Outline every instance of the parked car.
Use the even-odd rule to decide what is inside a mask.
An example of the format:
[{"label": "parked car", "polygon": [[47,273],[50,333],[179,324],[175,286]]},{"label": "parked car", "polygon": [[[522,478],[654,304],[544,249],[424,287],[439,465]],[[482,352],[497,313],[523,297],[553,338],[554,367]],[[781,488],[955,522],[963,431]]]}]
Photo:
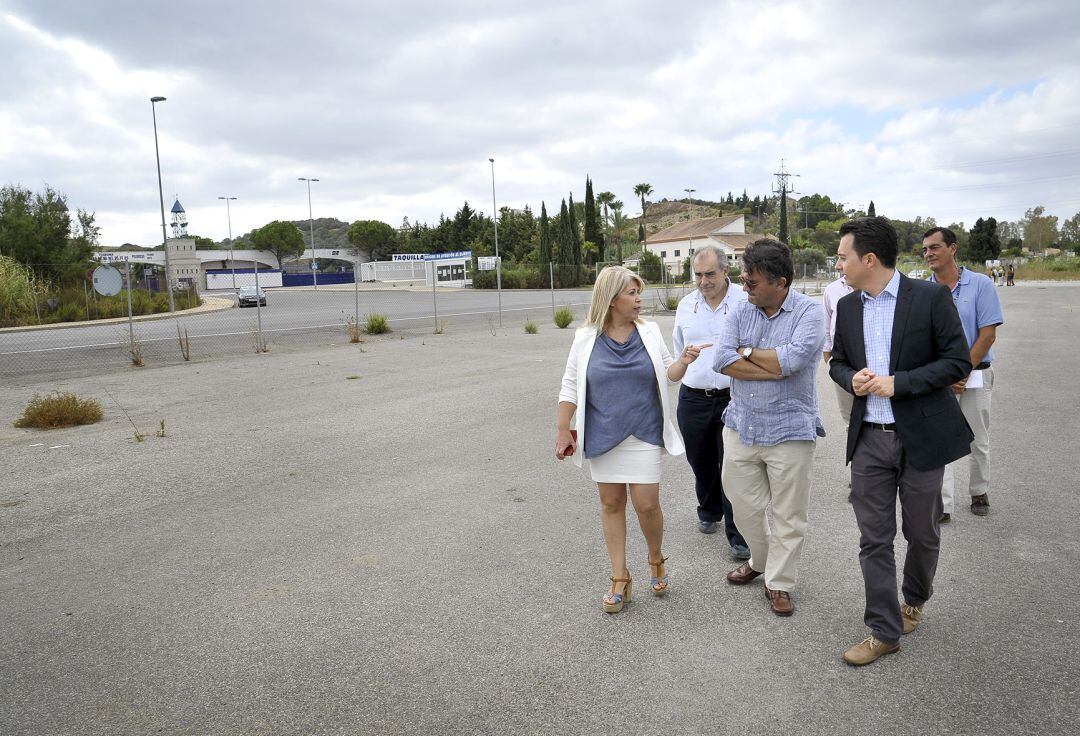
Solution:
[{"label": "parked car", "polygon": [[266,293],[262,288],[253,286],[240,286],[238,296],[238,307],[259,305],[260,306],[267,306]]}]

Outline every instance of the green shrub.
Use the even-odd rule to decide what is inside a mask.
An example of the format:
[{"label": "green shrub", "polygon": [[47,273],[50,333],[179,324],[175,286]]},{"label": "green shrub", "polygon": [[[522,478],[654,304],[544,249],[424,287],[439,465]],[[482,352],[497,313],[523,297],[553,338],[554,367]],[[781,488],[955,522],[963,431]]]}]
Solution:
[{"label": "green shrub", "polygon": [[663,305],[667,311],[676,311],[681,298],[677,295],[668,295],[664,297]]},{"label": "green shrub", "polygon": [[371,313],[366,316],[364,326],[364,330],[369,334],[382,334],[391,332],[387,315],[379,313]]},{"label": "green shrub", "polygon": [[57,391],[45,396],[35,394],[19,419],[13,425],[18,428],[30,428],[49,429],[96,423],[103,418],[102,407],[96,399],[80,399],[74,393]]},{"label": "green shrub", "polygon": [[524,329],[525,333],[530,334],[538,334],[538,325],[531,320],[527,319],[524,325]]},{"label": "green shrub", "polygon": [[566,328],[573,322],[574,314],[570,308],[565,306],[559,308],[554,315],[554,321],[557,326],[562,329]]}]

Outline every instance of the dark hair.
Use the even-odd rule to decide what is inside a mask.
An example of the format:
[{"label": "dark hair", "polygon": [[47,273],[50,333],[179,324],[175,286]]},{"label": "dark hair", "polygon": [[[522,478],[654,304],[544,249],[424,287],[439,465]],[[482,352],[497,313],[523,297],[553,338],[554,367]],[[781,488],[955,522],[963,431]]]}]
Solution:
[{"label": "dark hair", "polygon": [[922,235],[922,239],[925,239],[937,233],[941,233],[943,241],[947,245],[955,245],[958,241],[956,234],[948,228],[942,227],[935,227],[928,230]]},{"label": "dark hair", "polygon": [[756,270],[771,282],[782,277],[786,279],[786,287],[790,288],[794,279],[794,265],[791,252],[788,246],[778,241],[767,238],[763,238],[755,241],[746,248],[743,257],[743,272],[748,275],[752,271]]},{"label": "dark hair", "polygon": [[873,253],[885,268],[894,268],[897,260],[898,250],[898,238],[895,230],[887,218],[879,216],[852,219],[842,224],[838,231],[841,238],[848,234],[853,235],[853,247],[857,254],[862,257],[869,253]]}]

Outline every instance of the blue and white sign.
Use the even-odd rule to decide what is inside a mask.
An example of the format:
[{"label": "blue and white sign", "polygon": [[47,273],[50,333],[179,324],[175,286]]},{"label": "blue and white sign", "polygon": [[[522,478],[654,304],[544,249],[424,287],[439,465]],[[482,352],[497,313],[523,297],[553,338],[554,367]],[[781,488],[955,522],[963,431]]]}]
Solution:
[{"label": "blue and white sign", "polygon": [[443,253],[438,253],[424,254],[423,259],[427,261],[451,259],[468,259],[472,257],[472,250],[467,251],[459,251]]},{"label": "blue and white sign", "polygon": [[317,271],[318,269],[318,264],[314,261],[313,260],[310,266],[310,267],[312,271]]}]

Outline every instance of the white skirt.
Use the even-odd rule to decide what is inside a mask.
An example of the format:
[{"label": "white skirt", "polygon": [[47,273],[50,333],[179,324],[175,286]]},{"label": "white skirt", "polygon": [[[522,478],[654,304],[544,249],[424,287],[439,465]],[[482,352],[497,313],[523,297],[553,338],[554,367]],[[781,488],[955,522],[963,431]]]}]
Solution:
[{"label": "white skirt", "polygon": [[647,443],[631,435],[614,448],[600,456],[588,460],[593,481],[601,483],[633,483],[646,484],[659,483],[661,474],[661,447]]}]

